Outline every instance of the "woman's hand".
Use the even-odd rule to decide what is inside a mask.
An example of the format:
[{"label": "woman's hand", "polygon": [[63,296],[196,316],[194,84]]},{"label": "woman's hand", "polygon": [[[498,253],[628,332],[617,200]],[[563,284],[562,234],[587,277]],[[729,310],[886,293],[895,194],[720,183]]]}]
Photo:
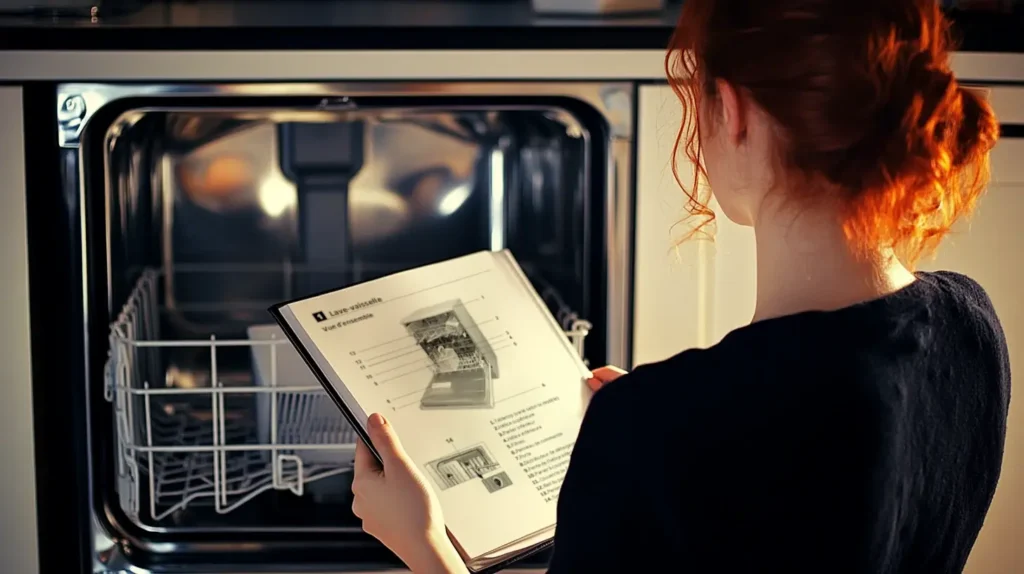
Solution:
[{"label": "woman's hand", "polygon": [[416,574],[459,574],[467,572],[463,561],[447,537],[440,505],[421,474],[404,451],[394,430],[380,414],[374,414],[369,417],[368,430],[372,443],[383,460],[383,467],[365,444],[359,441],[356,447],[353,485],[353,513],[363,521],[363,530],[378,539],[403,561]]},{"label": "woman's hand", "polygon": [[627,373],[624,369],[608,365],[592,371],[593,377],[587,380],[587,384],[592,391],[596,391],[606,384]]}]

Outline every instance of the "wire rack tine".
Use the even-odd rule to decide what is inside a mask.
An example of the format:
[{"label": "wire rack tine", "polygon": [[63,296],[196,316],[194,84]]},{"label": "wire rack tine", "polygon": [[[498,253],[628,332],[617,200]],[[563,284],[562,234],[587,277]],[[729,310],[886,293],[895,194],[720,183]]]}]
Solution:
[{"label": "wire rack tine", "polygon": [[[270,402],[271,406],[270,413],[271,420],[270,424],[271,432],[270,431],[272,470],[272,483],[274,488],[281,489],[282,481],[280,475],[280,471],[279,452],[277,447],[279,431],[278,427],[277,362],[277,345],[270,346],[270,388],[271,386]],[[271,340],[276,340],[276,334],[272,334]]]}]

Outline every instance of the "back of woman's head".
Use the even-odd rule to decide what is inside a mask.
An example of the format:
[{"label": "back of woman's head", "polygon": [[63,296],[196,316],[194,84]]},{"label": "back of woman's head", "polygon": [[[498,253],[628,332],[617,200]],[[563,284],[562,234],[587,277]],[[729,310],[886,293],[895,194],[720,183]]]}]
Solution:
[{"label": "back of woman's head", "polygon": [[[716,82],[724,81],[758,105],[776,123],[778,167],[805,181],[825,183],[801,187],[812,194],[828,188],[842,200],[843,227],[853,248],[867,250],[893,246],[909,265],[933,248],[958,218],[971,210],[988,181],[988,153],[998,137],[998,125],[990,106],[975,93],[961,87],[950,69],[950,26],[935,0],[687,0],[666,61],[670,82],[688,109],[699,110],[703,98],[716,98]],[[700,164],[700,140],[694,115],[689,113],[679,135],[690,159],[698,165],[698,175],[707,176]],[[689,194],[691,212],[712,215],[696,196],[696,180]]]}]

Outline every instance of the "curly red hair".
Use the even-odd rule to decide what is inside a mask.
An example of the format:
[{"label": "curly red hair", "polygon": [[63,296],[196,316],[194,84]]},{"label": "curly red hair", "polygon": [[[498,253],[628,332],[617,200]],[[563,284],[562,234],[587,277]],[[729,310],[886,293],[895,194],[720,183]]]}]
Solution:
[{"label": "curly red hair", "polygon": [[[842,192],[844,201],[843,228],[853,249],[867,253],[887,246],[897,250],[905,264],[912,265],[936,247],[955,221],[971,211],[989,181],[988,156],[998,137],[999,126],[990,105],[976,93],[958,84],[949,63],[953,43],[949,23],[935,0],[686,0],[665,61],[666,75],[685,108],[697,110],[703,97],[714,97],[715,80],[725,80],[746,94],[775,120],[780,128],[779,155],[783,170],[809,178],[823,180]],[[690,234],[699,233],[715,216],[698,193],[698,182],[707,175],[703,165],[696,116],[686,112],[672,154],[676,158],[682,145],[696,170],[692,189],[683,185],[673,158],[673,173],[686,194],[689,213],[702,219]]]}]

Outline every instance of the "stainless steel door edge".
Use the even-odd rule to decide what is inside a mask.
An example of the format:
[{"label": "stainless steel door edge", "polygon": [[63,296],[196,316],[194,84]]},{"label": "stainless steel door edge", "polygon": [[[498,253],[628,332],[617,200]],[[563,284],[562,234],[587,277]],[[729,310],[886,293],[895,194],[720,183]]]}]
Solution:
[{"label": "stainless steel door edge", "polygon": [[176,97],[217,96],[323,96],[321,104],[326,111],[358,107],[358,97],[378,96],[545,96],[570,97],[586,102],[602,114],[609,123],[614,137],[632,139],[632,83],[521,82],[351,82],[347,83],[273,83],[251,84],[151,84],[135,85],[87,83],[70,83],[58,85],[56,108],[58,123],[58,141],[62,147],[77,148],[83,130],[95,113],[109,103],[128,98],[143,96],[172,96]]}]

